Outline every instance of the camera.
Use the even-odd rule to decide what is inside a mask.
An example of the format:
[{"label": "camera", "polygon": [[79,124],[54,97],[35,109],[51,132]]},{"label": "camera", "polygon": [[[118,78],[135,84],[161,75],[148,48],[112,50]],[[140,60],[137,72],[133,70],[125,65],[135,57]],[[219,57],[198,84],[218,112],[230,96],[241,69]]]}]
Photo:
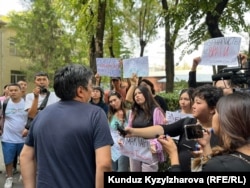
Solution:
[{"label": "camera", "polygon": [[197,124],[187,124],[189,125],[185,125],[184,128],[186,139],[187,140],[195,140],[203,137],[203,129],[201,125]]},{"label": "camera", "polygon": [[48,91],[45,87],[41,86],[40,87],[40,94],[46,94]]},{"label": "camera", "polygon": [[[246,68],[245,68],[241,66],[237,67],[228,67],[221,70],[218,74],[212,75],[212,79],[213,81],[224,80],[231,80],[231,83],[234,85],[239,86],[238,92],[239,91],[247,91],[249,90],[250,86],[250,59],[248,59],[246,64]],[[246,89],[247,87],[248,89]]]}]

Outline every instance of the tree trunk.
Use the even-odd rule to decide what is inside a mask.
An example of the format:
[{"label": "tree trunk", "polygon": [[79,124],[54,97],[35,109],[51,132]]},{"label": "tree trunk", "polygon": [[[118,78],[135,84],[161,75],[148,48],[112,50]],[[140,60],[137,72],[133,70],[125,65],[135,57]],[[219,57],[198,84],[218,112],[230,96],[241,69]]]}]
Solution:
[{"label": "tree trunk", "polygon": [[96,59],[95,52],[96,52],[95,45],[95,38],[93,35],[90,42],[89,51],[90,67],[95,74],[96,72],[96,61],[95,57]]},{"label": "tree trunk", "polygon": [[96,36],[92,36],[92,38],[90,44],[90,55],[89,53],[90,61],[90,66],[93,72],[95,73],[97,72],[96,63],[96,58],[99,57],[103,57],[103,43],[104,35],[105,21],[105,17],[106,1],[99,0],[98,11],[97,21]]},{"label": "tree trunk", "polygon": [[105,16],[106,4],[106,0],[99,0],[98,11],[97,23],[96,34],[96,39],[95,43],[96,47],[96,57],[103,57],[103,42],[104,38],[105,22]]},{"label": "tree trunk", "polygon": [[[165,63],[166,81],[166,92],[173,92],[174,86],[174,77],[175,73],[174,66],[174,50],[172,45],[171,44],[171,35],[170,31],[169,18],[167,14],[166,14],[164,19],[165,21]],[[163,8],[167,13],[168,9],[168,5],[166,0],[162,0],[162,6]]]},{"label": "tree trunk", "polygon": [[145,45],[146,47],[146,42],[142,39],[140,39],[140,46],[141,48],[140,53],[140,57],[143,57],[144,53]]},{"label": "tree trunk", "polygon": [[[208,31],[211,37],[211,38],[224,37],[224,36],[219,28],[219,20],[223,12],[227,5],[228,1],[229,0],[222,0],[222,1],[218,3],[213,12],[207,12],[206,19],[206,24],[208,28]],[[218,66],[217,71],[216,73],[215,70],[215,66],[213,66],[213,74],[215,74],[219,72],[221,70],[227,66]]]}]

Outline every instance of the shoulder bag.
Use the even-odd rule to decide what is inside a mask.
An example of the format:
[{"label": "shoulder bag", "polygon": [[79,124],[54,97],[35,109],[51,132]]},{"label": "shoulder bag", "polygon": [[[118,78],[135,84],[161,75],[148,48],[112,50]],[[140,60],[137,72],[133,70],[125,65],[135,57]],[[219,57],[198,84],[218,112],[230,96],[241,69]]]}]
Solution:
[{"label": "shoulder bag", "polygon": [[[41,104],[37,110],[39,111],[44,109],[46,107],[50,93],[49,90],[46,96]],[[30,127],[33,120],[33,118],[29,117],[28,117],[26,125],[25,124],[25,129],[29,130]]]}]

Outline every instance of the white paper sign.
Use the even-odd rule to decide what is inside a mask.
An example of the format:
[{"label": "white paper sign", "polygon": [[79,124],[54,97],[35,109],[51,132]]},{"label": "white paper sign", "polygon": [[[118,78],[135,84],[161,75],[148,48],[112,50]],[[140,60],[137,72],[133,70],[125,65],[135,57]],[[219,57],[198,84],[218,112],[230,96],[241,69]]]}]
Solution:
[{"label": "white paper sign", "polygon": [[121,76],[121,72],[119,59],[115,58],[96,58],[96,61],[97,71],[100,76],[106,76],[115,77],[119,77]]},{"label": "white paper sign", "polygon": [[[170,124],[175,122],[181,119],[188,117],[193,117],[193,115],[191,114],[184,114],[180,112],[166,111],[166,114],[167,124]],[[175,136],[177,137],[171,137],[174,139],[179,140],[179,136]]]},{"label": "white paper sign", "polygon": [[121,151],[120,150],[121,146],[118,143],[119,139],[122,139],[117,130],[114,130],[110,129],[111,131],[111,135],[113,139],[114,143],[111,148],[111,156],[113,161],[114,161],[118,160],[121,155]]},{"label": "white paper sign", "polygon": [[124,155],[136,160],[142,161],[149,164],[153,162],[154,161],[153,158],[152,153],[150,149],[150,141],[147,139],[146,139],[139,137],[132,137],[128,138],[125,138],[124,141],[122,148],[121,146],[121,151],[122,155]]},{"label": "white paper sign", "polygon": [[132,74],[136,74],[139,77],[147,77],[149,74],[149,68],[148,61],[148,57],[138,57],[140,58],[136,58],[124,59],[123,62],[123,77],[126,78],[131,78],[132,76]]},{"label": "white paper sign", "polygon": [[238,65],[238,61],[237,57],[239,53],[241,41],[241,37],[217,37],[219,38],[214,38],[207,40],[204,44],[203,50],[202,53],[200,65]]},{"label": "white paper sign", "polygon": [[186,117],[193,117],[193,115],[191,114],[184,114],[179,112],[167,111],[166,110],[166,114],[167,124],[170,124],[175,122]]}]

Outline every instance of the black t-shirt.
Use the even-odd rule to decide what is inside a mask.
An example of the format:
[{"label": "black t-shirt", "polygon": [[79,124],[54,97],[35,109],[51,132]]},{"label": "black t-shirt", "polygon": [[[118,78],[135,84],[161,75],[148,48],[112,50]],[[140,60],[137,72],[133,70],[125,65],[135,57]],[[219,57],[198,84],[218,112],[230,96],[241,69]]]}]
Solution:
[{"label": "black t-shirt", "polygon": [[234,172],[238,171],[244,172],[242,171],[249,172],[250,170],[250,156],[248,156],[242,153],[238,152],[234,152],[233,154],[228,154],[215,156],[210,159],[207,163],[203,165],[202,171],[205,172],[213,172],[217,171],[224,172]]}]

